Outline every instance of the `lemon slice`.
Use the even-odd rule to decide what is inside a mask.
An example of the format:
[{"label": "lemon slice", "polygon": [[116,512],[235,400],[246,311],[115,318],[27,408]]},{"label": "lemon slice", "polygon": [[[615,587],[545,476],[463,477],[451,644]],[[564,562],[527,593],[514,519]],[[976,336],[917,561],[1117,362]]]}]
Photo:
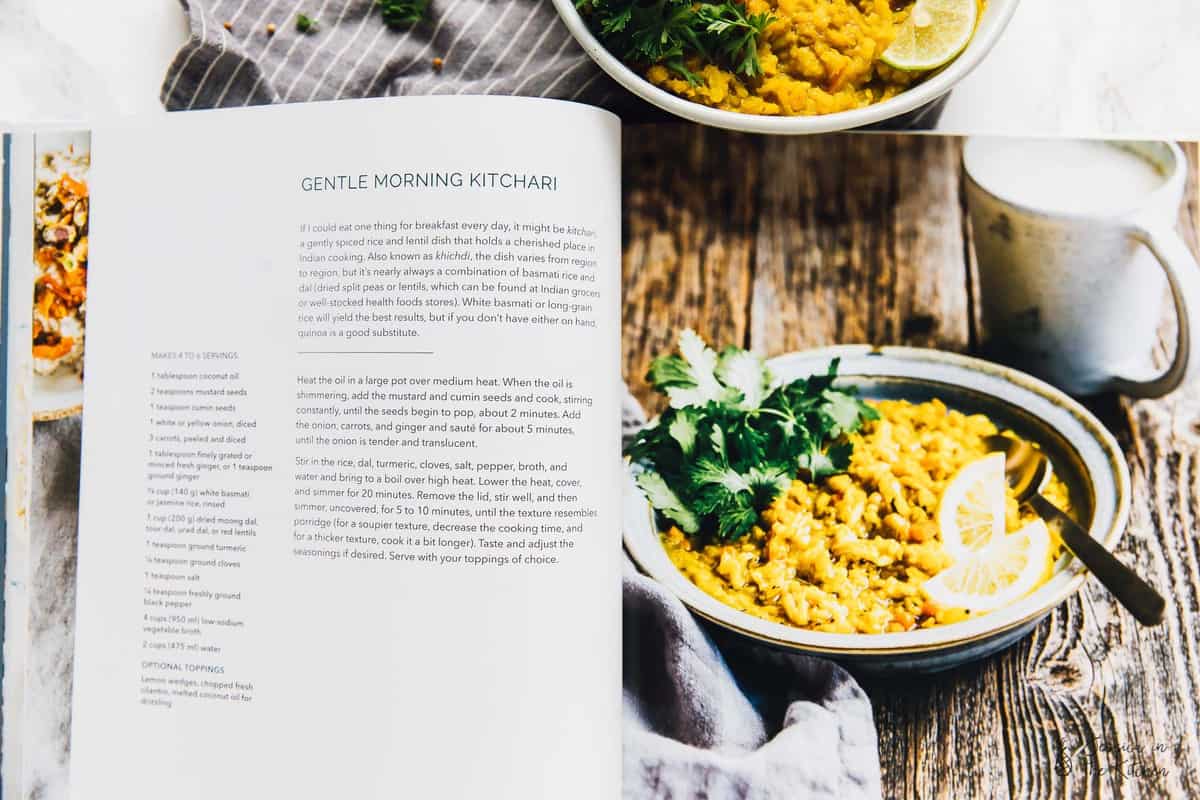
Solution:
[{"label": "lemon slice", "polygon": [[1004,472],[1005,454],[997,452],[972,462],[961,469],[944,491],[937,513],[937,522],[945,551],[957,560],[985,548],[1005,535],[1005,509],[1006,481]]},{"label": "lemon slice", "polygon": [[922,588],[931,601],[945,608],[964,608],[974,612],[983,612],[1000,608],[1024,597],[1039,585],[1048,568],[1051,538],[1044,521],[1036,520],[978,552],[956,563],[925,582]]},{"label": "lemon slice", "polygon": [[927,71],[939,67],[955,58],[966,46],[974,33],[978,11],[977,0],[917,0],[908,16],[898,29],[896,37],[880,57],[883,62],[897,69],[908,71]]}]

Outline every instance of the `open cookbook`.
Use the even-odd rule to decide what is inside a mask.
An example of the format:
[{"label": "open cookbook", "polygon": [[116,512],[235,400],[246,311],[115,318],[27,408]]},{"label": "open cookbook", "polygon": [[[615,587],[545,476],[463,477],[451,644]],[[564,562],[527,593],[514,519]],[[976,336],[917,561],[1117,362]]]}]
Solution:
[{"label": "open cookbook", "polygon": [[[32,380],[11,383],[10,414],[53,416],[84,404],[70,785],[73,798],[246,796],[463,797],[615,796],[619,774],[618,462],[619,139],[617,119],[604,112],[567,104],[481,99],[352,104],[180,117],[78,134],[13,135],[8,144],[9,184],[33,212],[39,238],[11,236],[10,268],[9,298],[35,296],[34,317],[13,318],[11,345],[35,343],[9,362]],[[414,128],[413,113],[439,122]]]},{"label": "open cookbook", "polygon": [[[1126,455],[1130,434],[1086,396],[1181,397],[1200,357],[1200,270],[1180,210],[1195,179],[1194,150],[1176,144],[842,136],[784,146],[680,134],[678,161],[666,163],[608,112],[576,103],[518,98],[416,97],[205,112],[3,136],[3,236],[7,457],[3,784],[6,796],[93,798],[458,798],[879,797],[904,731],[895,723],[914,687],[970,682],[1086,597],[1150,626],[1165,617],[1152,563],[1117,553],[1147,584],[1111,557],[1140,509]],[[1041,758],[1063,788],[1085,779],[1066,744]],[[685,176],[709,148],[729,170]],[[830,183],[838,162],[859,165],[856,178]],[[744,162],[768,189],[734,176]]]}]

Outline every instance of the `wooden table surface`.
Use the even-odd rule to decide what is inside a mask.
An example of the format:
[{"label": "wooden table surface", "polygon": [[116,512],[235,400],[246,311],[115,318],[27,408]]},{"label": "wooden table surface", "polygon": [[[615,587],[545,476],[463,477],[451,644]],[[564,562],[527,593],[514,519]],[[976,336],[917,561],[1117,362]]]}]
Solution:
[{"label": "wooden table surface", "polygon": [[[625,135],[623,368],[634,395],[655,409],[642,377],[651,357],[673,347],[677,330],[690,325],[715,344],[737,344],[767,355],[835,343],[907,344],[970,352],[979,347],[976,286],[959,168],[960,141],[941,137],[849,135],[786,139],[740,136],[689,125],[627,126]],[[1200,386],[1157,402],[1103,397],[1089,403],[1123,445],[1134,478],[1132,521],[1117,553],[1168,596],[1167,621],[1154,629],[1142,628],[1092,579],[1017,646],[953,672],[912,679],[862,683],[873,700],[885,798],[1200,797],[1200,555],[1196,535],[1200,490]],[[1195,251],[1197,241],[1196,148],[1191,145],[1192,181],[1180,228]]]}]

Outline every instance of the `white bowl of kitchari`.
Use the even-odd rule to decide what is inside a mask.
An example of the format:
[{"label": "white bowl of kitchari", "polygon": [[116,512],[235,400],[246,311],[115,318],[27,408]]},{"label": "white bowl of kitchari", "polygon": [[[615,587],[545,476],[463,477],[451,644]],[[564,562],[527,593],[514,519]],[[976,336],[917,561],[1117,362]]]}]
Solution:
[{"label": "white bowl of kitchari", "polygon": [[679,0],[553,0],[557,10],[575,39],[603,70],[631,93],[672,114],[705,125],[748,132],[775,134],[813,134],[871,126],[899,118],[904,125],[929,127],[922,112],[948,93],[980,63],[1002,35],[1019,0],[726,0],[698,3]]},{"label": "white bowl of kitchari", "polygon": [[[1129,521],[1130,484],[1127,465],[1113,436],[1085,408],[1050,385],[1008,367],[944,351],[902,347],[834,346],[761,360],[741,350],[714,351],[688,331],[681,338],[682,356],[656,359],[648,379],[670,396],[670,406],[627,444],[623,543],[640,570],[667,587],[695,614],[748,639],[794,651],[823,655],[868,672],[937,672],[986,656],[1016,642],[1079,589],[1087,574],[1050,528],[1014,499],[1003,478],[1003,457],[989,453],[982,439],[997,434],[1019,437],[1042,450],[1054,468],[1041,492],[1112,550]],[[806,439],[790,432],[807,425]]]}]

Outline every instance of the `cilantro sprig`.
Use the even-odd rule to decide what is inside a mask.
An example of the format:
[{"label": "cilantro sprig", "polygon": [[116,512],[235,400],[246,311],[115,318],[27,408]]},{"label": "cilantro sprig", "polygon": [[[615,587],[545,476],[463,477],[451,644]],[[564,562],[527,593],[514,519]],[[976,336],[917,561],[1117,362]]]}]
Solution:
[{"label": "cilantro sprig", "polygon": [[670,407],[653,423],[642,430],[625,450],[638,469],[636,481],[656,511],[690,534],[700,533],[719,541],[732,541],[747,534],[763,511],[799,476],[818,479],[847,470],[853,446],[845,438],[867,421],[880,418],[877,411],[857,397],[852,389],[835,388],[838,360],[832,361],[826,373],[780,385],[773,377],[760,357],[732,346],[718,354],[690,329],[680,333],[679,354],[662,356],[652,362],[646,379],[670,399]]},{"label": "cilantro sprig", "polygon": [[755,77],[763,74],[758,55],[758,42],[765,29],[773,20],[769,13],[749,14],[740,1],[728,0],[717,3],[686,0],[576,0],[576,6],[590,26],[607,48],[623,60],[640,65],[664,64],[694,84],[700,79],[686,67],[686,59],[695,56],[746,77]]}]

